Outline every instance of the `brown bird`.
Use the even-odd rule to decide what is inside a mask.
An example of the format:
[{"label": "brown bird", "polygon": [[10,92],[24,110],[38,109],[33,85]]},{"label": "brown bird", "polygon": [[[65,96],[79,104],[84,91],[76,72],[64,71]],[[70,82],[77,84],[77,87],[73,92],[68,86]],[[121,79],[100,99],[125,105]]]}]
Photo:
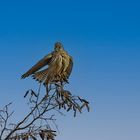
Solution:
[{"label": "brown bird", "polygon": [[[23,78],[23,79],[31,75],[32,75],[32,77],[41,83],[45,83],[43,84],[46,85],[56,82],[54,83],[59,82],[63,83],[64,82],[68,82],[68,79],[71,73],[73,66],[73,60],[71,56],[64,50],[63,46],[60,42],[56,42],[54,47],[54,51],[49,54],[42,59],[30,69],[24,74],[23,74],[21,78]],[[49,67],[45,68],[47,69],[41,70],[40,69],[47,65]]]}]

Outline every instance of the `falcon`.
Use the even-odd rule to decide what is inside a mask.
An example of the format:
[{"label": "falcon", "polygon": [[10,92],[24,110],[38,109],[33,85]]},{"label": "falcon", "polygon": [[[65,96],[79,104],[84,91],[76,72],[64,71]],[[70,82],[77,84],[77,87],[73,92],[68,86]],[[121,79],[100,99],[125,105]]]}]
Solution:
[{"label": "falcon", "polygon": [[[24,74],[20,77],[23,79],[27,77],[31,76],[35,79],[41,83],[43,83],[46,87],[49,84],[53,83],[62,82],[60,83],[67,82],[68,84],[68,79],[72,71],[73,65],[73,60],[71,56],[64,50],[63,46],[60,42],[56,42],[54,46],[54,51],[49,54],[42,59],[38,62],[30,69]],[[47,66],[47,68],[41,69],[44,67]]]}]

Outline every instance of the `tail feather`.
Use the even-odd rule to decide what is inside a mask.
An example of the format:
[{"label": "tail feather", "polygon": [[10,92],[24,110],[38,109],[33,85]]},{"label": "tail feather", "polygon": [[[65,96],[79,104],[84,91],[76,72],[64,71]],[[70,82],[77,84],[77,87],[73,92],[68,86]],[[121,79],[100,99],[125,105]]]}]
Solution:
[{"label": "tail feather", "polygon": [[35,73],[33,76],[33,78],[40,82],[42,82],[46,79],[48,71],[48,69],[46,69]]}]

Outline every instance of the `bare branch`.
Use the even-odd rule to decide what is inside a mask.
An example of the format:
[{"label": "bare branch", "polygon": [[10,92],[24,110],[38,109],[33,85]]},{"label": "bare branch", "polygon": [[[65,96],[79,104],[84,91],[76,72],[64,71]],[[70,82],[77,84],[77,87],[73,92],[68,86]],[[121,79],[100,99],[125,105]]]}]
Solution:
[{"label": "bare branch", "polygon": [[[88,112],[89,110],[89,103],[85,100],[77,96],[73,96],[69,91],[65,90],[64,89],[64,85],[56,83],[55,84],[51,84],[47,87],[46,92],[47,92],[45,96],[43,97],[42,98],[40,93],[41,87],[41,83],[38,90],[36,94],[32,89],[31,89],[27,91],[24,97],[28,100],[28,104],[30,109],[30,112],[20,121],[16,124],[12,123],[8,124],[9,118],[12,116],[13,112],[9,113],[8,109],[11,104],[11,103],[5,106],[4,109],[0,110],[0,121],[1,127],[2,129],[0,134],[0,138],[6,140],[11,140],[13,139],[18,140],[22,139],[23,140],[33,139],[36,140],[37,138],[38,137],[45,138],[48,140],[54,140],[54,139],[56,135],[56,131],[52,130],[50,125],[48,121],[52,121],[52,124],[54,124],[58,132],[58,127],[55,122],[56,121],[55,116],[56,113],[61,113],[59,114],[64,115],[63,111],[73,111],[74,115],[75,118],[77,114],[77,112],[82,113],[83,108],[87,108]],[[3,137],[5,133],[6,138],[3,138]],[[7,126],[8,127],[10,128],[8,130]]]}]

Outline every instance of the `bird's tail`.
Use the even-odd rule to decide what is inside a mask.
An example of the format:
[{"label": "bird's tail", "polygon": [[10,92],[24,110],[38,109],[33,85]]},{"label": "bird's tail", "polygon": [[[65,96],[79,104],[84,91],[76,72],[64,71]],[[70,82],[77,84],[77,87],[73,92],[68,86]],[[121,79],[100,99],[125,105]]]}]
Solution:
[{"label": "bird's tail", "polygon": [[33,78],[40,82],[43,82],[47,77],[48,73],[48,69],[46,69],[35,73],[33,76]]}]

